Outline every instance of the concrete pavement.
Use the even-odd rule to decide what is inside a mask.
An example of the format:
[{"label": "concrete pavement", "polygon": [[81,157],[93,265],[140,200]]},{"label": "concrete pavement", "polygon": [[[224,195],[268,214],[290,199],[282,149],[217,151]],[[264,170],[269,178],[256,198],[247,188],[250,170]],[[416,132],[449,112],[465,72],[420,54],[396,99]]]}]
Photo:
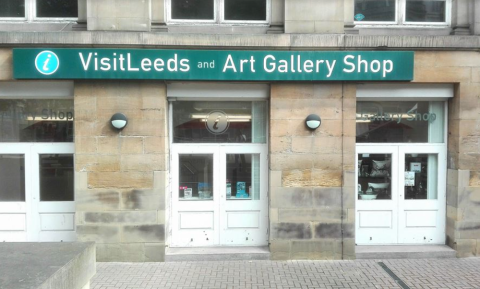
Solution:
[{"label": "concrete pavement", "polygon": [[[480,288],[480,258],[472,258],[460,259],[451,258],[449,259],[413,259],[379,260],[331,261],[224,261],[190,262],[146,263],[97,263],[97,274],[92,280],[91,289],[156,288],[284,288],[425,288]],[[404,283],[403,287],[392,276],[387,273],[388,269]],[[387,271],[383,269],[379,262],[383,262],[387,266]]]}]

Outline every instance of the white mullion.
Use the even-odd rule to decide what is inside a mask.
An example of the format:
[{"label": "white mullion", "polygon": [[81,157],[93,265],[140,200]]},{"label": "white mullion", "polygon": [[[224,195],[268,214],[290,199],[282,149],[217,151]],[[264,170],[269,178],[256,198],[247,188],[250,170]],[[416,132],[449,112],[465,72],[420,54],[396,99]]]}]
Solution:
[{"label": "white mullion", "polygon": [[[216,23],[223,23],[226,21],[225,18],[225,12],[224,14],[225,8],[225,1],[223,0],[215,0],[215,4],[217,4],[219,5],[215,7],[216,11],[215,15],[217,15],[219,16],[217,20],[216,18]],[[218,6],[218,10],[217,8]]]},{"label": "white mullion", "polygon": [[406,21],[406,0],[397,0],[396,3],[396,20],[395,22],[399,25],[404,25]]}]

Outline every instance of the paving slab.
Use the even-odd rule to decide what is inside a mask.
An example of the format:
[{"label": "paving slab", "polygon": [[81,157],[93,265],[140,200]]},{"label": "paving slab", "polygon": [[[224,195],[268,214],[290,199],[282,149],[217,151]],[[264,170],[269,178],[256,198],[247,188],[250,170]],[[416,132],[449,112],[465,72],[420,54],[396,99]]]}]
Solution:
[{"label": "paving slab", "polygon": [[6,289],[77,289],[88,288],[90,280],[96,272],[95,261],[95,243],[82,243],[76,242],[74,243],[0,243],[0,288]]},{"label": "paving slab", "polygon": [[107,289],[120,288],[124,289],[189,288],[195,289],[210,288],[311,288],[403,288],[381,267],[380,261],[410,288],[480,288],[480,258],[472,258],[460,259],[452,258],[450,259],[419,259],[324,261],[266,261],[262,260],[248,261],[205,261],[153,263],[97,263],[97,274],[92,280],[92,289]]}]

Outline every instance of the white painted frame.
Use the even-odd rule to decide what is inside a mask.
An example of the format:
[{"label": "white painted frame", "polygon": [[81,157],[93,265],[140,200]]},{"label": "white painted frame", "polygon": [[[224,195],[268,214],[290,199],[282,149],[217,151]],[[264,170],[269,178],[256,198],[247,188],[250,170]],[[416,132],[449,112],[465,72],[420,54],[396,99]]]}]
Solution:
[{"label": "white painted frame", "polygon": [[0,150],[0,154],[23,154],[25,157],[25,202],[0,202],[0,213],[24,213],[26,217],[25,231],[4,232],[0,232],[0,241],[11,241],[16,242],[20,241],[27,242],[58,242],[63,241],[67,242],[76,241],[76,227],[74,222],[71,230],[41,230],[41,214],[67,214],[72,216],[75,223],[75,201],[65,202],[40,202],[39,154],[70,154],[74,155],[74,143],[1,143]]},{"label": "white painted frame", "polygon": [[255,25],[264,26],[269,24],[271,20],[271,0],[266,0],[267,9],[266,10],[266,21],[255,21],[243,20],[239,21],[225,20],[224,15],[224,0],[214,0],[214,20],[188,19],[172,19],[171,6],[172,8],[171,2],[176,0],[165,0],[165,12],[168,25],[183,25],[187,24],[204,25],[238,25],[251,26]]},{"label": "white painted frame", "polygon": [[395,21],[354,21],[354,25],[361,27],[377,27],[404,28],[405,26],[412,27],[420,27],[424,28],[427,27],[436,28],[447,27],[451,25],[452,11],[452,0],[445,0],[446,4],[446,17],[445,22],[408,22],[405,20],[406,12],[406,0],[396,0],[396,6]]},{"label": "white painted frame", "polygon": [[[36,12],[36,10],[37,0],[24,0],[22,1],[25,1],[25,17],[0,17],[0,22],[24,21],[31,22],[68,22],[77,21],[79,17],[54,17],[50,18],[44,17],[37,17]],[[17,0],[17,1],[21,1],[21,0]]]}]

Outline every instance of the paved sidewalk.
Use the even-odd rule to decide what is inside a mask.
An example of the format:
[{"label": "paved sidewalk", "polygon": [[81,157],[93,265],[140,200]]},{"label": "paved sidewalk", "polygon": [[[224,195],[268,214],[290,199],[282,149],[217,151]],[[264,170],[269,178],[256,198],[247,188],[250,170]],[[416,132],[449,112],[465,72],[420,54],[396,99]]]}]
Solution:
[{"label": "paved sidewalk", "polygon": [[344,261],[230,261],[147,263],[97,263],[97,273],[91,284],[91,289],[157,288],[290,288],[403,288],[377,263],[382,262],[409,287],[404,288],[480,288],[480,258],[469,258],[465,259],[421,259],[399,260],[366,260]]}]

